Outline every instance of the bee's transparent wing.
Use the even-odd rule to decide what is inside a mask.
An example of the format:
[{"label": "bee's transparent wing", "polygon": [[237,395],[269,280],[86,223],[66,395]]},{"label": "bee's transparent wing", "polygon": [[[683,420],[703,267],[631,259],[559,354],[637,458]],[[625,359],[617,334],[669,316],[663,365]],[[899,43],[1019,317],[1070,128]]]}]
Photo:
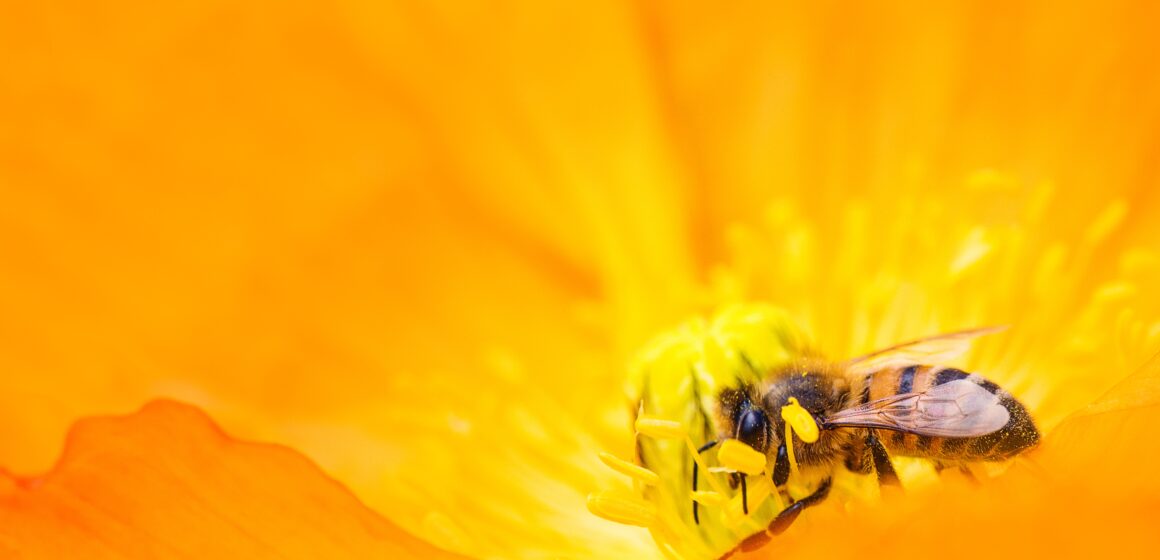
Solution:
[{"label": "bee's transparent wing", "polygon": [[1007,326],[994,326],[959,331],[931,336],[899,344],[848,360],[845,365],[850,374],[856,376],[864,376],[879,370],[916,364],[943,364],[958,357],[968,350],[973,340],[977,337],[1005,330]]},{"label": "bee's transparent wing", "polygon": [[932,387],[921,393],[905,393],[887,397],[841,411],[824,420],[825,427],[865,427],[891,430],[937,437],[977,437],[997,431],[1006,425],[1010,419],[1010,413],[1000,401],[1000,396],[992,393],[982,386],[968,379],[960,379]]}]

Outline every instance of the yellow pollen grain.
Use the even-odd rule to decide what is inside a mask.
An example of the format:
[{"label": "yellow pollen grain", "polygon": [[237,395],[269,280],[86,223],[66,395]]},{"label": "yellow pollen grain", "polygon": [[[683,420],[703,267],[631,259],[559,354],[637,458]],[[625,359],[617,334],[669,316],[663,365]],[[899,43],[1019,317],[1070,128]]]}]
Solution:
[{"label": "yellow pollen grain", "polygon": [[717,455],[719,463],[735,471],[750,475],[756,475],[762,473],[766,466],[766,456],[746,444],[736,439],[729,439],[722,443]]},{"label": "yellow pollen grain", "polygon": [[659,483],[659,475],[652,471],[646,468],[624,460],[609,453],[605,452],[599,452],[598,457],[605,465],[612,469],[633,479],[649,485],[655,485]]},{"label": "yellow pollen grain", "polygon": [[712,491],[695,491],[691,493],[692,499],[698,503],[707,506],[718,507],[728,502],[728,498],[722,494]]},{"label": "yellow pollen grain", "polygon": [[635,428],[638,433],[654,438],[661,439],[681,439],[687,437],[687,432],[680,422],[658,418],[641,416],[635,421]]},{"label": "yellow pollen grain", "polygon": [[617,494],[607,491],[589,494],[587,498],[587,507],[590,512],[599,517],[618,523],[642,527],[649,527],[656,523],[657,517],[656,509],[652,504],[635,498]]}]

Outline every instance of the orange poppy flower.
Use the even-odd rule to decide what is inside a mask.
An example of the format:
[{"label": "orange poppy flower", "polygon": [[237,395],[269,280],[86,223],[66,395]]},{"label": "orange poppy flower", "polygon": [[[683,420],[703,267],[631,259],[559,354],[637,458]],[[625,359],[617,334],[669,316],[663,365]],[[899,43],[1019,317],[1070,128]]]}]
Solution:
[{"label": "orange poppy flower", "polygon": [[[734,304],[777,306],[826,355],[838,358],[935,332],[989,324],[1011,324],[1009,332],[980,341],[961,364],[995,379],[1026,402],[1047,435],[1030,468],[1013,467],[975,485],[912,463],[904,495],[838,491],[757,555],[862,553],[951,555],[1135,552],[1158,544],[1150,528],[1160,507],[1154,439],[1160,318],[1156,131],[1160,129],[1160,75],[1154,62],[1156,7],[1140,1],[1094,8],[1043,3],[984,2],[945,7],[890,3],[872,6],[670,5],[614,2],[557,6],[349,2],[315,4],[205,2],[182,7],[117,0],[89,6],[26,4],[0,19],[0,351],[6,385],[0,395],[0,462],[10,474],[0,480],[0,557],[437,556],[439,548],[472,557],[655,557],[701,553],[695,528],[655,540],[646,529],[603,520],[587,511],[589,493],[630,489],[630,479],[602,464],[599,453],[631,458],[634,441],[624,393],[630,367],[655,336]],[[76,418],[130,412],[159,397],[189,403],[212,415],[230,437],[190,406],[163,401],[124,418],[83,421],[61,445]],[[233,439],[284,444],[298,452]]]}]

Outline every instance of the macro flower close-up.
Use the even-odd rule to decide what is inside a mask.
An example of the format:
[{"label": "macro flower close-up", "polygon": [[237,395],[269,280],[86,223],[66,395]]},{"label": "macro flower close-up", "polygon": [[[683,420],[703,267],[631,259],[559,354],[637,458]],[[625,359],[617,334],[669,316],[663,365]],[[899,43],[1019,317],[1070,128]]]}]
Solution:
[{"label": "macro flower close-up", "polygon": [[790,3],[628,2],[195,2],[178,5],[114,1],[10,4],[0,30],[0,558],[303,558],[654,559],[886,557],[1143,557],[1160,545],[1160,357],[1160,10],[1150,2]]}]

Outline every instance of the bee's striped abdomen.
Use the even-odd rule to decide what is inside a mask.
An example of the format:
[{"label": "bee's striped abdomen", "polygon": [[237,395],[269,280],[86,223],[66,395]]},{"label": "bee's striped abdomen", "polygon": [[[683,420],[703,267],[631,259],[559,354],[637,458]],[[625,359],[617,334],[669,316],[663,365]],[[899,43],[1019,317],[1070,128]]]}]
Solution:
[{"label": "bee's striped abdomen", "polygon": [[1000,430],[978,437],[956,438],[940,437],[878,429],[878,437],[892,454],[922,457],[952,462],[1007,459],[1038,443],[1039,433],[1025,407],[996,384],[980,376],[956,369],[914,365],[883,370],[874,373],[868,380],[868,399],[871,401],[903,393],[921,393],[935,386],[962,379],[972,381],[999,398],[999,403],[1009,412],[1009,420]]}]

